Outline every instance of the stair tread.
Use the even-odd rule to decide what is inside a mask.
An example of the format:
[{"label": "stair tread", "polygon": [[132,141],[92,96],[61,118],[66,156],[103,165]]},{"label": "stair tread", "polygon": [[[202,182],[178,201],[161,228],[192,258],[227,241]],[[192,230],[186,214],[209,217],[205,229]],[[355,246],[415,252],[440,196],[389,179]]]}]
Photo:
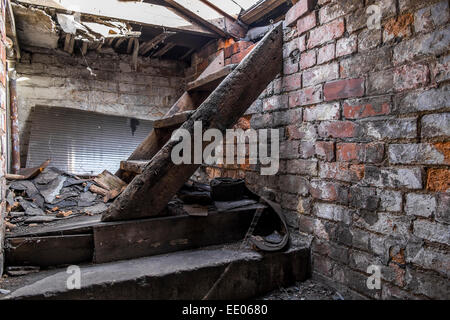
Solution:
[{"label": "stair tread", "polygon": [[188,83],[186,91],[195,91],[193,90],[202,91],[213,91],[222,80],[236,68],[237,64],[232,64],[225,66],[219,70],[207,76],[200,78]]},{"label": "stair tread", "polygon": [[179,125],[185,122],[195,111],[196,110],[187,110],[170,116],[164,117],[153,122],[153,126],[156,130],[157,129],[167,128]]},{"label": "stair tread", "polygon": [[[72,290],[67,288],[67,268],[44,271],[19,277],[19,281],[4,284],[4,288],[13,291],[5,299],[41,298],[86,299],[91,296],[97,299],[200,299],[212,286],[220,274],[212,270],[225,268],[230,262],[238,262],[239,268],[234,268],[227,276],[227,282],[239,283],[243,273],[260,271],[256,274],[267,274],[266,280],[258,280],[258,285],[251,280],[248,284],[248,290],[242,290],[240,298],[248,298],[276,288],[281,284],[286,285],[290,282],[305,280],[306,276],[309,249],[307,245],[281,252],[269,254],[262,254],[255,251],[239,251],[239,242],[229,245],[215,246],[148,257],[106,263],[98,265],[80,265],[82,280],[80,289]],[[226,292],[218,289],[216,293],[229,299],[236,295],[236,291],[232,287],[226,286]],[[161,279],[169,279],[182,290],[168,290]],[[131,290],[141,286],[143,290]],[[260,282],[264,282],[263,289]],[[286,277],[286,273],[291,276]]]}]

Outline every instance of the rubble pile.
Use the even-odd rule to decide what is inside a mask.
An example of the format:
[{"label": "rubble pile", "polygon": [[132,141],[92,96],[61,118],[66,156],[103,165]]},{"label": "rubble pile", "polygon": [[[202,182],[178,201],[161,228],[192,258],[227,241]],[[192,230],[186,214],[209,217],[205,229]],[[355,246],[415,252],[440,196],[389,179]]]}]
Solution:
[{"label": "rubble pile", "polygon": [[69,174],[58,169],[50,167],[46,169],[36,177],[34,179],[9,181],[7,192],[7,228],[11,229],[19,225],[30,225],[55,221],[59,219],[64,219],[80,215],[93,215],[100,214],[108,208],[108,198],[103,195],[90,191],[100,189],[95,183],[94,179],[82,179],[74,175]]}]

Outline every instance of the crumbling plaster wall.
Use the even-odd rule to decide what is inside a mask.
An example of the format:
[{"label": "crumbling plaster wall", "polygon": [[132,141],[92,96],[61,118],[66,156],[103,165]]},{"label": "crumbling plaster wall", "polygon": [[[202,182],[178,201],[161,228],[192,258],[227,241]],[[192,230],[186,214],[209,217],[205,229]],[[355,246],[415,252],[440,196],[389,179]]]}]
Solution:
[{"label": "crumbling plaster wall", "polygon": [[[19,105],[19,121],[21,136],[21,165],[25,166],[30,132],[30,115],[34,107],[40,105],[72,108],[112,115],[132,117],[139,119],[153,120],[162,117],[183,92],[185,83],[184,78],[185,64],[177,61],[142,58],[138,58],[137,71],[132,70],[130,55],[107,54],[90,51],[85,58],[79,53],[69,54],[60,50],[51,50],[34,47],[27,47],[22,50],[22,57],[16,68],[19,78],[17,84],[17,89]],[[87,68],[91,68],[93,75]]]},{"label": "crumbling plaster wall", "polygon": [[5,228],[4,221],[6,210],[6,202],[5,198],[6,186],[6,180],[4,176],[8,160],[7,153],[7,116],[6,107],[7,109],[6,74],[7,70],[6,65],[6,28],[5,24],[6,14],[6,0],[1,0],[0,9],[0,77],[0,277],[3,272],[4,253],[3,255],[4,236]]},{"label": "crumbling plaster wall", "polygon": [[[450,34],[448,1],[390,0],[319,0],[312,14],[301,15],[306,0],[300,0],[286,16],[283,72],[267,88],[238,124],[243,128],[279,128],[281,167],[277,175],[261,176],[256,165],[231,165],[205,168],[209,176],[245,177],[247,184],[257,192],[274,198],[281,204],[294,232],[312,239],[312,276],[330,284],[348,297],[385,299],[398,298],[450,299],[449,277],[450,273],[450,116],[449,63]],[[381,289],[369,289],[366,282],[370,275],[367,269],[370,265],[380,266],[381,274]],[[366,11],[371,4],[377,4],[382,16],[380,28],[368,29],[370,14]],[[233,56],[239,53],[239,45],[234,45]]]}]

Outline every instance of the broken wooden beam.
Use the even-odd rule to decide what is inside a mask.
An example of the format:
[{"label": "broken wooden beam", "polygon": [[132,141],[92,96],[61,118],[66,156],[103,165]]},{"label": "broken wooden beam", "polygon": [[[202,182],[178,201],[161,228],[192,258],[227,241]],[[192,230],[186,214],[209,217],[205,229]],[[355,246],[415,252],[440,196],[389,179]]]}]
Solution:
[{"label": "broken wooden beam", "polygon": [[150,56],[153,57],[157,58],[161,57],[168,52],[177,45],[173,43],[167,43],[165,44],[153,54]]},{"label": "broken wooden beam", "polygon": [[206,91],[211,90],[216,87],[219,82],[223,80],[226,76],[232,72],[237,65],[236,64],[232,64],[226,66],[211,74],[188,83],[186,89],[188,91],[195,91],[193,90]]},{"label": "broken wooden beam", "polygon": [[[203,130],[215,128],[225,132],[226,128],[231,128],[268,85],[282,69],[282,52],[283,38],[282,25],[278,24],[269,32],[263,38],[255,47],[201,105],[196,111],[181,127],[193,136],[195,121],[201,121],[203,125]],[[175,165],[171,158],[172,148],[180,142],[176,141],[168,141],[152,159],[141,174],[135,178],[102,216],[102,221],[112,221],[134,219],[160,215],[169,201],[198,168],[201,164],[185,164]],[[208,144],[204,143],[203,148]]]},{"label": "broken wooden beam", "polygon": [[132,173],[138,174],[142,173],[143,169],[149,162],[149,160],[127,160],[125,161],[121,161],[120,165],[120,169],[127,172]]},{"label": "broken wooden beam", "polygon": [[189,110],[188,111],[184,111],[170,116],[164,117],[153,122],[153,127],[158,129],[162,128],[166,128],[175,126],[179,126],[185,122],[194,112],[195,111]]}]

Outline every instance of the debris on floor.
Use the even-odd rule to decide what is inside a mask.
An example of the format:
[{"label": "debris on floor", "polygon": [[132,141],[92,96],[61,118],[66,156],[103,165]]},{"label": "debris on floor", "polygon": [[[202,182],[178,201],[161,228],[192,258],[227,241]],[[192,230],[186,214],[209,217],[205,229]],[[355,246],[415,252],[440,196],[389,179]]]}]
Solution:
[{"label": "debris on floor", "polygon": [[109,172],[105,171],[97,177],[84,179],[52,167],[47,167],[37,174],[26,180],[13,180],[8,182],[7,199],[7,217],[6,228],[10,230],[19,226],[27,225],[32,226],[36,224],[52,222],[61,219],[65,219],[81,215],[95,215],[100,214],[106,210],[110,204],[107,202],[113,199],[127,186],[124,182]]},{"label": "debris on floor", "polygon": [[305,280],[307,281],[297,283],[293,286],[285,288],[281,288],[270,293],[262,297],[257,298],[263,300],[344,300],[341,294],[333,289],[321,283],[311,279]]}]

